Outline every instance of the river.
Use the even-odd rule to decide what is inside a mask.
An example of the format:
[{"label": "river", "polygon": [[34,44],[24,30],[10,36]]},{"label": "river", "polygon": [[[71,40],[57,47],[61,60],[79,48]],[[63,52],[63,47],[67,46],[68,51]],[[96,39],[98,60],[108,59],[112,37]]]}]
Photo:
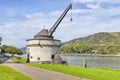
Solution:
[{"label": "river", "polygon": [[[83,60],[87,62],[87,67],[93,67],[100,68],[104,68],[119,69],[120,71],[120,56],[101,56],[103,57],[97,56],[62,56],[62,59],[68,62],[69,66],[70,65],[82,66]],[[24,57],[25,57],[25,53],[24,55],[21,56]]]},{"label": "river", "polygon": [[62,56],[62,59],[68,62],[69,65],[73,65],[82,66],[83,60],[87,62],[87,67],[92,67],[101,68],[105,68],[118,69],[120,70],[120,57],[114,56],[116,57],[111,56],[113,57],[107,56],[101,56],[103,57],[95,56]]}]

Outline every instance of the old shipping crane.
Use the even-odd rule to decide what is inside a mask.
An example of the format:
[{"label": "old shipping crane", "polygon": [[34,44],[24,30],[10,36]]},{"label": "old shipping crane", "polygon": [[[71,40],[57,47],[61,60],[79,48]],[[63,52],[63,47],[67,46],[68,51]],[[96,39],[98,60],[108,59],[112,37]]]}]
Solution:
[{"label": "old shipping crane", "polygon": [[67,13],[71,8],[72,10],[72,4],[69,4],[69,5],[58,19],[49,31],[46,29],[42,29],[39,33],[35,35],[33,39],[27,39],[26,42],[26,48],[27,58],[27,62],[34,62],[47,63],[51,63],[54,59],[56,54],[61,52],[60,51],[59,49],[61,44],[61,41],[53,38],[53,36],[52,36],[56,29]]}]

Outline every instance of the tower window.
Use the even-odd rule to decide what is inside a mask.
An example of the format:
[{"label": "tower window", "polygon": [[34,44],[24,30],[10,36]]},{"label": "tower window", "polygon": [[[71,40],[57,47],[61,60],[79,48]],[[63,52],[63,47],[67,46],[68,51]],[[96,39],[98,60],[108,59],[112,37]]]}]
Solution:
[{"label": "tower window", "polygon": [[54,55],[51,55],[51,59],[54,59]]}]

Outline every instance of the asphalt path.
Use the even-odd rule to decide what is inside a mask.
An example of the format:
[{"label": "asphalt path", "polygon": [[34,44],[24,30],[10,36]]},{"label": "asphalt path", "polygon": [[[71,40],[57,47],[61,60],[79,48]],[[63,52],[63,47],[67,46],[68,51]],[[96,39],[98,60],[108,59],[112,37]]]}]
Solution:
[{"label": "asphalt path", "polygon": [[30,77],[34,80],[87,80],[89,79],[80,78],[76,77],[61,73],[47,70],[39,68],[33,67],[23,64],[18,63],[14,63],[10,60],[8,60],[3,64],[6,65],[14,69],[19,72],[20,72]]}]

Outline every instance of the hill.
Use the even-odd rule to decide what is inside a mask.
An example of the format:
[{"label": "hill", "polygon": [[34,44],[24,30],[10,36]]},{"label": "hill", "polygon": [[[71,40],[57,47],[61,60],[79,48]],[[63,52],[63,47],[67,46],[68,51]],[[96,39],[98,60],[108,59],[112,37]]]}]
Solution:
[{"label": "hill", "polygon": [[21,49],[25,54],[26,52],[26,47],[22,47]]},{"label": "hill", "polygon": [[109,32],[111,33],[105,32],[99,32],[101,33],[97,33],[86,37],[80,38],[75,39],[65,43],[63,44],[69,44],[73,45],[82,44],[89,46],[120,46],[120,32]]},{"label": "hill", "polygon": [[116,51],[116,49],[118,53],[120,51],[119,46],[120,48],[120,32],[99,32],[101,33],[97,33],[86,37],[79,38],[66,42],[62,45],[62,47],[65,46],[69,45],[70,47],[70,45],[73,46],[74,49],[74,46],[79,45],[91,46],[94,50],[98,50],[99,51],[103,50],[103,52],[101,53],[108,51],[106,52],[110,51],[108,52],[113,52],[113,50]]}]

